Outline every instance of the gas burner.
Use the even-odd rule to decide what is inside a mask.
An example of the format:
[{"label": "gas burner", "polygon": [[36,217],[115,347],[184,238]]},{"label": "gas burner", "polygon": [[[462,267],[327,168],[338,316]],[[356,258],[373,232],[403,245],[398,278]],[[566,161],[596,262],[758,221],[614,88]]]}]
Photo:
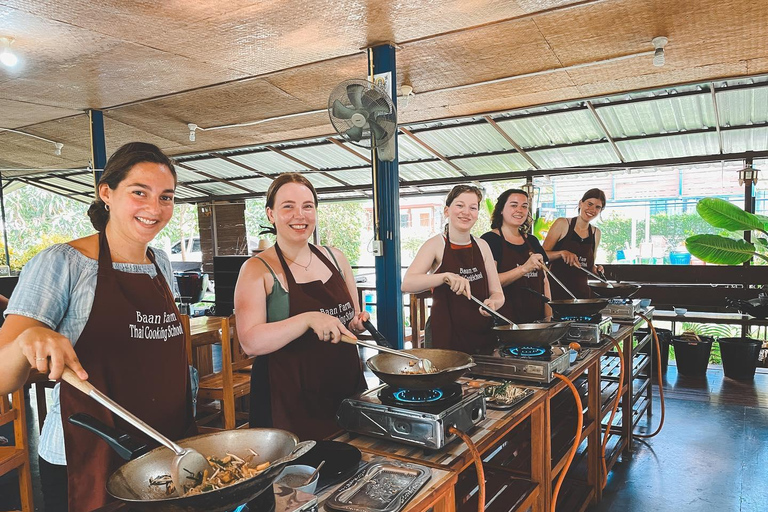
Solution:
[{"label": "gas burner", "polygon": [[456,383],[452,383],[444,388],[428,389],[403,389],[386,386],[379,390],[378,397],[384,404],[407,407],[428,407],[456,401],[462,396],[462,389],[460,384]]},{"label": "gas burner", "polygon": [[551,351],[543,347],[531,346],[519,346],[517,347],[509,347],[502,349],[501,354],[504,356],[523,358],[538,358],[551,355]]},{"label": "gas burner", "polygon": [[561,316],[557,317],[557,320],[562,321],[568,321],[580,323],[589,323],[598,324],[602,321],[603,317],[602,313],[597,313],[593,315],[579,315]]},{"label": "gas burner", "polygon": [[629,298],[612,298],[608,300],[609,304],[618,305],[633,304],[633,299]]}]

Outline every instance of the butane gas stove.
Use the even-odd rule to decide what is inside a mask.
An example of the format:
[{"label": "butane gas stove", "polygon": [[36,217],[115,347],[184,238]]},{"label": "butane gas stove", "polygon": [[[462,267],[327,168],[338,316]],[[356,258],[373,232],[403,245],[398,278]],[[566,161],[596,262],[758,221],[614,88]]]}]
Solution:
[{"label": "butane gas stove", "polygon": [[604,315],[608,315],[619,321],[633,321],[636,313],[641,310],[640,303],[640,299],[634,299],[628,298],[624,299],[620,298],[613,298],[615,299],[610,299],[608,305],[600,312]]},{"label": "butane gas stove", "polygon": [[560,344],[567,345],[572,342],[576,342],[585,347],[596,347],[601,345],[603,342],[602,334],[611,334],[612,317],[598,314],[594,316],[581,318],[577,319],[573,318],[569,329],[565,336],[560,340]]},{"label": "butane gas stove", "polygon": [[564,373],[569,367],[569,349],[555,346],[548,348],[532,346],[534,347],[499,347],[482,351],[477,354],[473,355],[476,365],[472,370],[473,374],[484,376],[500,378],[517,379],[542,383],[549,383],[554,379],[553,372]]},{"label": "butane gas stove", "polygon": [[447,431],[452,425],[465,433],[486,417],[486,408],[483,393],[473,390],[463,390],[459,383],[452,383],[448,386],[440,389],[420,390],[399,389],[384,385],[367,391],[343,401],[337,413],[337,423],[346,430],[372,436],[379,437],[431,449],[440,449],[457,437]]}]

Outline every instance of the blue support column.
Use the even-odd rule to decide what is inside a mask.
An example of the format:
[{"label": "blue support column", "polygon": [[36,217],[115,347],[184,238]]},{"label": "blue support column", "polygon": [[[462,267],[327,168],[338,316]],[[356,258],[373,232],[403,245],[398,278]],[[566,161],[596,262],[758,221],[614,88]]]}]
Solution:
[{"label": "blue support column", "polygon": [[103,112],[99,110],[88,110],[91,145],[91,160],[94,171],[94,187],[98,184],[107,160],[103,116]]},{"label": "blue support column", "polygon": [[[377,327],[387,340],[396,343],[398,348],[402,348],[404,340],[403,305],[401,289],[400,223],[399,208],[399,177],[397,156],[391,163],[379,160],[375,150],[372,153],[372,164],[374,193],[374,217],[376,237],[383,243],[382,255],[375,258],[377,304]],[[388,44],[372,48],[368,53],[370,75],[391,72],[389,83],[392,99],[396,107],[396,49]],[[397,137],[395,133],[395,151],[397,155]]]}]

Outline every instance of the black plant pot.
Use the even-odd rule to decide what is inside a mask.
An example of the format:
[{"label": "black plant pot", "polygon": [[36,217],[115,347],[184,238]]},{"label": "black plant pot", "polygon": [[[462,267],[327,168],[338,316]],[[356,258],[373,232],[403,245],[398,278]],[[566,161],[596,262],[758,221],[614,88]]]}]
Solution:
[{"label": "black plant pot", "polygon": [[710,354],[714,338],[706,336],[699,336],[698,339],[686,337],[677,337],[673,338],[673,343],[678,373],[687,376],[702,376],[706,374]]},{"label": "black plant pot", "polygon": [[749,338],[720,338],[718,341],[720,346],[724,375],[735,380],[751,380],[754,378],[760,350],[762,346],[762,341]]},{"label": "black plant pot", "polygon": [[[668,365],[670,345],[671,345],[673,334],[672,330],[661,328],[655,328],[657,335],[659,339],[661,360],[662,373],[666,373]],[[651,347],[653,345],[655,351],[655,342],[652,337],[650,341],[647,345],[643,347],[642,352],[648,354],[650,353]],[[643,337],[648,334],[649,330],[650,329],[644,328],[638,330],[635,332]],[[656,356],[654,354],[652,361],[653,367],[655,368],[657,364]]]}]

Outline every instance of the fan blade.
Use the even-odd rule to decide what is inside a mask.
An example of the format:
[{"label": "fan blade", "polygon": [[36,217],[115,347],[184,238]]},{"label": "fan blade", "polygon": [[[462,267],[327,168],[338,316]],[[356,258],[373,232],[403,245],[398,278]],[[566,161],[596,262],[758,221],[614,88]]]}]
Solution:
[{"label": "fan blade", "polygon": [[369,120],[369,126],[376,140],[376,145],[388,141],[393,136],[396,130],[396,123],[386,116],[382,116],[374,120]]},{"label": "fan blade", "polygon": [[337,99],[334,102],[332,106],[332,115],[337,118],[342,119],[350,119],[354,114],[356,110],[349,108],[344,105]]},{"label": "fan blade", "polygon": [[370,120],[368,124],[377,145],[378,144],[384,142],[387,138],[387,131],[376,122],[377,121]]},{"label": "fan blade", "polygon": [[378,91],[367,91],[361,98],[363,107],[372,115],[388,114],[390,111],[390,107],[386,99],[382,97]]},{"label": "fan blade", "polygon": [[363,128],[354,126],[346,131],[345,134],[351,141],[358,142],[361,140],[363,132]]},{"label": "fan blade", "polygon": [[346,87],[348,97],[352,105],[356,109],[362,109],[362,104],[361,97],[365,88],[359,84],[351,84]]}]

